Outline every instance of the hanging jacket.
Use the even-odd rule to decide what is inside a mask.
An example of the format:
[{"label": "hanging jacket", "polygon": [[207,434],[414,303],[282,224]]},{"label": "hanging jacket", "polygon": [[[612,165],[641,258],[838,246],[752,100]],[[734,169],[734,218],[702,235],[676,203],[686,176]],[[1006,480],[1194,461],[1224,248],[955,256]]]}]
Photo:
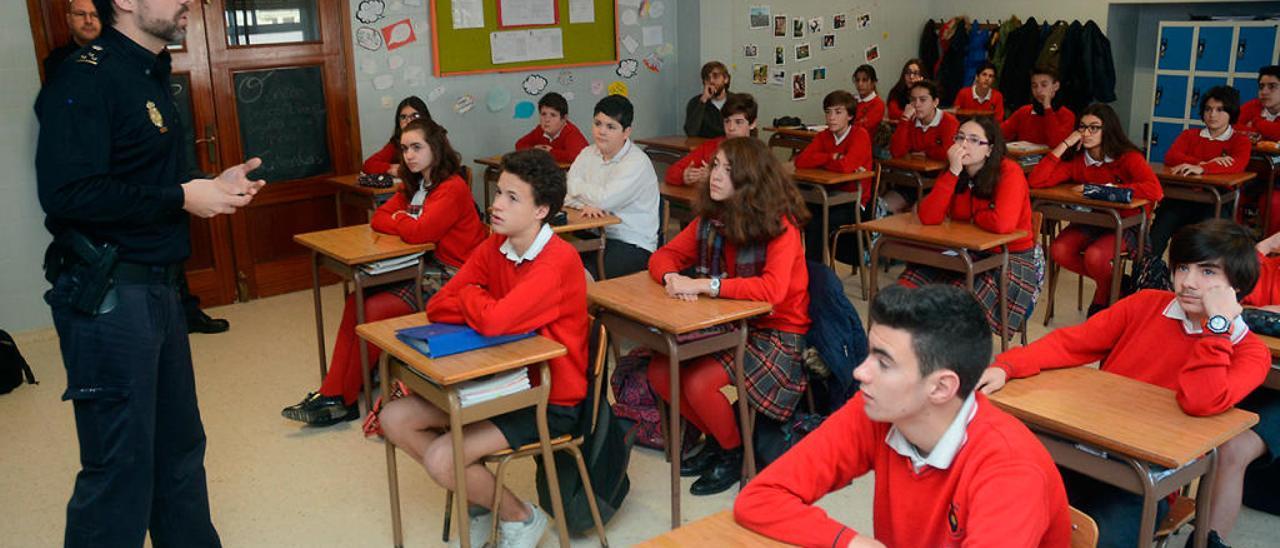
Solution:
[{"label": "hanging jacket", "polygon": [[1083,54],[1083,25],[1078,21],[1073,21],[1068,27],[1063,36],[1059,50],[1059,73],[1061,77],[1061,84],[1058,94],[1058,103],[1066,106],[1075,112],[1079,112],[1092,102],[1086,65]]},{"label": "hanging jacket", "polygon": [[1090,20],[1083,26],[1082,54],[1086,67],[1086,72],[1089,82],[1089,89],[1092,101],[1111,102],[1118,100],[1115,92],[1116,74],[1114,61],[1109,40],[1094,21]]},{"label": "hanging jacket", "polygon": [[920,38],[918,57],[925,64],[921,68],[927,70],[931,73],[936,66],[940,57],[939,42],[939,24],[930,18],[925,25]]},{"label": "hanging jacket", "polygon": [[1040,25],[1033,16],[1027,22],[1010,33],[1007,40],[1005,61],[998,86],[1005,99],[1006,110],[1011,112],[1030,102],[1030,75],[1040,50]]},{"label": "hanging jacket", "polygon": [[1021,26],[1021,22],[1017,16],[1013,16],[1001,23],[998,29],[992,56],[991,57],[992,62],[996,65],[997,81],[1002,80],[1003,71],[1004,65],[1008,50],[1009,38],[1011,34]]},{"label": "hanging jacket", "polygon": [[1039,56],[1036,61],[1037,65],[1048,67],[1057,71],[1060,75],[1066,76],[1060,69],[1060,51],[1062,42],[1065,38],[1070,25],[1063,21],[1059,21],[1052,26],[1048,35],[1045,39],[1040,50]]},{"label": "hanging jacket", "polygon": [[964,79],[965,64],[969,39],[965,23],[961,22],[955,25],[955,29],[946,51],[943,55],[937,77],[940,86],[941,104],[943,108],[951,107],[956,92],[969,84]]},{"label": "hanging jacket", "polygon": [[963,81],[966,86],[972,84],[979,68],[988,60],[989,43],[993,34],[992,30],[981,26],[979,22],[975,20],[972,24],[969,36],[968,49],[966,54]]}]

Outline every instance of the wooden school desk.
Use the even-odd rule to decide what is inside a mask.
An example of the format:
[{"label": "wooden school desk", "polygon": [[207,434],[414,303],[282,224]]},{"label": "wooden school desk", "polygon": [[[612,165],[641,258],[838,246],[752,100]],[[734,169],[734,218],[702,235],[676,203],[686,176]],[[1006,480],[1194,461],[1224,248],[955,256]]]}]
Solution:
[{"label": "wooden school desk", "polygon": [[764,131],[773,132],[766,144],[770,148],[783,148],[791,151],[790,157],[793,158],[809,145],[819,132],[807,129],[807,127],[771,127],[764,127]]},{"label": "wooden school desk", "polygon": [[916,155],[910,155],[901,157],[877,160],[881,173],[874,191],[874,196],[879,196],[881,192],[879,187],[886,174],[892,178],[905,177],[904,186],[915,188],[917,196],[917,204],[923,197],[924,191],[933,185],[933,177],[940,172],[948,167],[947,162]]},{"label": "wooden school desk", "polygon": [[387,188],[377,188],[362,186],[357,183],[359,174],[350,174],[327,178],[325,182],[336,188],[335,202],[338,226],[344,226],[343,211],[345,205],[350,205],[365,210],[369,212],[366,222],[371,221],[372,213],[380,205],[389,199],[391,195],[399,189],[399,183]]},{"label": "wooden school desk", "polygon": [[1277,365],[1277,361],[1280,356],[1280,338],[1254,333],[1265,343],[1269,350],[1272,358],[1272,365],[1264,381],[1263,386],[1270,389],[1276,390],[1280,390],[1280,369]]},{"label": "wooden school desk", "polygon": [[[660,136],[634,140],[634,144],[645,146],[644,150],[650,157],[652,161],[669,165],[678,161],[707,140],[701,137],[690,137],[682,135],[672,135],[670,136]],[[663,175],[659,173],[660,181]]]},{"label": "wooden school desk", "polygon": [[[702,295],[696,301],[688,302],[669,297],[662,285],[653,281],[646,271],[589,285],[587,296],[599,322],[603,323],[611,335],[610,345],[624,338],[667,355],[669,359],[671,379],[670,408],[665,417],[670,423],[664,427],[670,463],[671,499],[671,528],[680,526],[680,496],[681,425],[679,368],[682,361],[724,350],[734,349],[734,380],[738,396],[739,414],[744,452],[744,479],[749,479],[755,472],[751,419],[743,368],[743,359],[748,333],[746,320],[771,312],[770,303],[713,298]],[[677,336],[716,326],[733,326],[731,331],[688,342],[678,342]]]},{"label": "wooden school desk", "polygon": [[[384,404],[391,401],[392,380],[400,380],[415,394],[448,413],[455,474],[455,492],[464,494],[453,498],[457,505],[454,515],[463,517],[457,520],[461,547],[471,545],[467,510],[465,459],[463,452],[463,426],[519,409],[536,406],[536,422],[544,462],[553,462],[546,414],[551,383],[547,360],[565,355],[567,350],[557,342],[539,336],[432,360],[395,337],[397,330],[428,324],[424,313],[414,314],[358,325],[356,331],[361,338],[383,350],[379,365]],[[525,391],[463,407],[458,392],[460,382],[536,364],[541,384]],[[395,446],[388,441],[385,448],[391,508],[394,547],[404,546],[401,520]],[[564,515],[555,466],[544,467],[552,499],[555,517]],[[556,520],[561,547],[569,547],[568,534],[563,520]]]},{"label": "wooden school desk", "polygon": [[[1152,546],[1157,501],[1202,476],[1196,502],[1195,546],[1205,546],[1217,447],[1258,423],[1256,414],[1236,409],[1209,417],[1195,417],[1185,414],[1178,406],[1172,390],[1088,367],[1047,370],[1028,378],[1011,380],[990,398],[997,406],[1026,423],[1039,437],[1057,464],[1144,497],[1144,503],[1138,547]],[[1081,450],[1077,444],[1086,444],[1091,449]]]},{"label": "wooden school desk", "polygon": [[[389,283],[410,280],[414,280],[419,309],[423,309],[420,286],[426,259],[425,252],[435,249],[435,244],[407,244],[397,235],[376,233],[369,224],[363,224],[295,235],[294,241],[312,250],[312,265],[313,297],[319,363],[322,382],[327,372],[327,362],[320,288],[320,268],[323,267],[354,283],[357,325],[365,322],[364,289]],[[379,274],[369,274],[359,267],[375,261],[408,255],[413,253],[425,253],[418,260],[415,268],[405,268]],[[358,344],[361,361],[364,401],[361,411],[362,416],[372,404],[367,346]]]},{"label": "wooden school desk", "polygon": [[[830,207],[845,204],[854,204],[855,216],[855,225],[862,223],[860,203],[861,192],[838,191],[834,193],[828,191],[828,187],[841,186],[847,183],[875,178],[878,184],[880,171],[878,167],[873,171],[862,171],[850,173],[839,173],[822,169],[807,168],[803,169],[797,168],[791,175],[806,203],[821,206],[822,261],[834,268],[835,260],[831,250],[829,214]],[[860,268],[864,243],[862,237],[857,237],[857,257]],[[859,268],[860,275],[865,285],[865,269]],[[873,195],[871,204],[875,204]],[[872,189],[878,185],[872,184]]]},{"label": "wooden school desk", "polygon": [[[1030,192],[1033,211],[1042,212],[1044,221],[1062,221],[1113,229],[1116,237],[1112,273],[1109,304],[1114,304],[1119,298],[1124,261],[1118,260],[1121,255],[1124,230],[1134,226],[1139,226],[1138,245],[1133,252],[1133,264],[1140,264],[1148,228],[1148,208],[1150,200],[1137,198],[1126,204],[1088,199],[1082,196],[1083,184],[1068,183],[1048,188],[1032,188]],[[1052,254],[1045,252],[1046,272],[1053,276]],[[1051,318],[1053,314],[1053,300],[1050,299],[1045,319]],[[1138,214],[1122,217],[1120,211],[1141,210]],[[1089,211],[1081,211],[1076,207],[1086,207]]]},{"label": "wooden school desk", "polygon": [[1006,149],[1006,156],[1018,163],[1022,168],[1025,174],[1029,174],[1036,166],[1043,157],[1051,152],[1050,146],[1022,141],[1017,141],[1018,145],[1012,143],[1008,143]]},{"label": "wooden school desk", "polygon": [[[492,200],[496,190],[497,181],[501,173],[501,161],[502,155],[490,156],[492,157],[479,158],[473,161],[485,168],[483,176],[484,184],[484,211],[490,211],[492,204]],[[571,164],[567,162],[556,162],[559,168],[567,171]]]},{"label": "wooden school desk", "polygon": [[1228,202],[1232,204],[1231,218],[1235,219],[1239,204],[1240,190],[1244,184],[1255,179],[1257,174],[1249,172],[1226,174],[1180,175],[1173,174],[1168,166],[1160,163],[1152,163],[1151,167],[1162,184],[1165,197],[1187,201],[1214,205],[1214,218],[1220,217],[1223,204]]},{"label": "wooden school desk", "polygon": [[[989,117],[994,118],[995,114],[994,110],[976,109],[954,109],[953,113],[959,121],[963,122],[976,117]],[[998,125],[1003,120],[996,120]]]},{"label": "wooden school desk", "polygon": [[604,227],[621,223],[620,218],[607,214],[602,217],[589,218],[584,216],[580,209],[565,207],[561,210],[566,213],[567,220],[566,224],[558,226],[552,225],[553,232],[562,236],[573,236],[575,232],[586,230],[599,230],[599,237],[591,238],[570,237],[564,239],[569,243],[580,253],[596,252],[598,271],[603,278],[604,272],[604,257],[606,242]]},{"label": "wooden school desk", "polygon": [[1254,144],[1247,171],[1256,173],[1265,184],[1260,205],[1258,209],[1261,220],[1259,224],[1262,228],[1261,239],[1271,234],[1269,223],[1270,208],[1277,176],[1280,171],[1280,162],[1273,162],[1271,158],[1280,156],[1280,149],[1275,142],[1262,141]]},{"label": "wooden school desk", "polygon": [[692,209],[692,205],[697,198],[700,186],[692,185],[673,185],[663,182],[660,186],[661,211],[659,242],[666,242],[671,214],[672,203],[680,204]]},{"label": "wooden school desk", "polygon": [[775,541],[739,525],[734,520],[731,510],[725,510],[674,529],[637,545],[636,548],[707,548],[719,546],[730,546],[744,548],[765,548],[784,547],[789,545]]},{"label": "wooden school desk", "polygon": [[[967,288],[974,292],[974,278],[977,274],[998,268],[998,282],[1002,350],[1007,349],[1009,336],[1007,291],[1008,279],[1008,244],[1026,236],[1026,231],[1016,230],[1008,234],[998,234],[986,231],[970,223],[948,220],[938,225],[923,225],[915,213],[903,213],[862,223],[859,228],[869,233],[876,232],[881,234],[871,249],[869,299],[873,299],[878,288],[878,261],[880,257],[896,258],[909,263],[920,264],[964,274]],[[986,252],[992,255],[975,261],[968,251]],[[947,251],[953,251],[956,255],[943,254]]]}]

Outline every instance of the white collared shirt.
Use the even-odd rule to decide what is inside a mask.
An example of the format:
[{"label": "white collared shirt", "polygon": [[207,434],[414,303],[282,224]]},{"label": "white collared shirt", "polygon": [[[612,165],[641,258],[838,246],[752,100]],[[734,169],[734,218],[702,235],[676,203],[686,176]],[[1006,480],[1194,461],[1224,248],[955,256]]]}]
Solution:
[{"label": "white collared shirt", "polygon": [[919,474],[925,466],[940,470],[947,470],[967,441],[967,427],[976,415],[977,405],[975,393],[971,392],[964,402],[953,420],[927,456],[921,455],[918,449],[894,426],[890,428],[885,440],[886,444],[897,453],[909,459],[915,472]]},{"label": "white collared shirt", "polygon": [[833,134],[835,144],[838,146],[843,142],[843,140],[849,136],[851,132],[853,126],[851,125],[846,127],[846,128],[842,134],[838,135]]},{"label": "white collared shirt", "polygon": [[1274,113],[1264,106],[1261,109],[1260,116],[1269,122],[1273,122],[1280,118],[1280,112],[1276,112]]},{"label": "white collared shirt", "polygon": [[549,134],[544,131],[543,133],[544,137],[550,142],[554,142],[560,136],[563,131],[564,127],[562,126],[561,130],[554,135]]},{"label": "white collared shirt", "polygon": [[877,97],[877,93],[873,90],[871,93],[865,96],[859,97],[859,102],[868,102],[873,100]]},{"label": "white collared shirt", "polygon": [[554,234],[553,230],[548,223],[543,223],[535,239],[523,255],[518,254],[515,250],[509,238],[501,245],[499,251],[509,260],[510,260],[518,266],[523,262],[534,260],[544,248]]},{"label": "white collared shirt", "polygon": [[1229,124],[1223,133],[1216,138],[1212,136],[1210,131],[1208,128],[1204,128],[1200,131],[1199,136],[1205,139],[1213,141],[1223,141],[1221,142],[1229,141],[1233,135],[1233,129]]},{"label": "white collared shirt", "polygon": [[970,88],[973,99],[981,103],[985,103],[991,99],[993,89],[989,88],[985,96],[979,97],[976,92],[976,86],[973,86]]},{"label": "white collared shirt", "polygon": [[926,131],[934,127],[939,126],[945,113],[940,109],[935,109],[935,116],[927,125],[920,122],[918,118],[915,121],[915,126],[923,131]]},{"label": "white collared shirt", "polygon": [[1084,162],[1086,167],[1095,167],[1100,166],[1113,161],[1113,157],[1105,156],[1103,160],[1095,160],[1086,150],[1083,156]]},{"label": "white collared shirt", "polygon": [[[1163,315],[1171,319],[1179,320],[1182,324],[1185,333],[1189,335],[1196,335],[1204,332],[1203,327],[1191,321],[1182,307],[1176,297],[1175,297],[1165,309]],[[1233,345],[1239,343],[1245,336],[1249,332],[1249,328],[1243,319],[1242,315],[1237,315],[1233,321],[1230,335],[1230,339]]]},{"label": "white collared shirt", "polygon": [[657,249],[657,234],[659,222],[659,183],[650,158],[628,139],[617,153],[606,161],[597,146],[593,145],[586,148],[577,156],[568,171],[566,205],[572,207],[593,206],[619,217],[622,223],[605,227],[606,237],[626,242],[651,252]]}]

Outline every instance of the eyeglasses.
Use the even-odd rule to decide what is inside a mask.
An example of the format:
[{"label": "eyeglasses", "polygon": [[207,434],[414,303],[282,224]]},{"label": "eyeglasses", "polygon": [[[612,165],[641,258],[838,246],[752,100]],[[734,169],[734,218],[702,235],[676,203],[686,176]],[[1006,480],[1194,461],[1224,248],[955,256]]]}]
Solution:
[{"label": "eyeglasses", "polygon": [[70,11],[70,15],[74,17],[84,19],[86,18],[96,20],[100,18],[97,12],[89,12],[81,10]]},{"label": "eyeglasses", "polygon": [[399,121],[410,121],[418,119],[422,116],[418,113],[414,112],[409,114],[402,114],[398,115]]},{"label": "eyeglasses", "polygon": [[905,73],[906,76],[922,76],[922,72],[918,71],[910,70]]},{"label": "eyeglasses", "polygon": [[1082,124],[1077,126],[1077,131],[1084,133],[1098,133],[1103,129],[1103,125],[1086,125]]},{"label": "eyeglasses", "polygon": [[956,134],[953,138],[954,143],[959,143],[966,142],[971,145],[978,146],[990,145],[990,141],[982,140],[975,136],[970,135],[968,136],[960,134]]}]

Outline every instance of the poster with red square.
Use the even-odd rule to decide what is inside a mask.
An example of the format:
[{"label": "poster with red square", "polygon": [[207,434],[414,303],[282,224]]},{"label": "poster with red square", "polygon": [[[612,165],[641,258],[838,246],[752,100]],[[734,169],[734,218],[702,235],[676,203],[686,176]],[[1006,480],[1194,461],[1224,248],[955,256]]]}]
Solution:
[{"label": "poster with red square", "polygon": [[394,50],[415,41],[416,37],[410,19],[407,18],[382,28],[381,31],[388,51]]}]

